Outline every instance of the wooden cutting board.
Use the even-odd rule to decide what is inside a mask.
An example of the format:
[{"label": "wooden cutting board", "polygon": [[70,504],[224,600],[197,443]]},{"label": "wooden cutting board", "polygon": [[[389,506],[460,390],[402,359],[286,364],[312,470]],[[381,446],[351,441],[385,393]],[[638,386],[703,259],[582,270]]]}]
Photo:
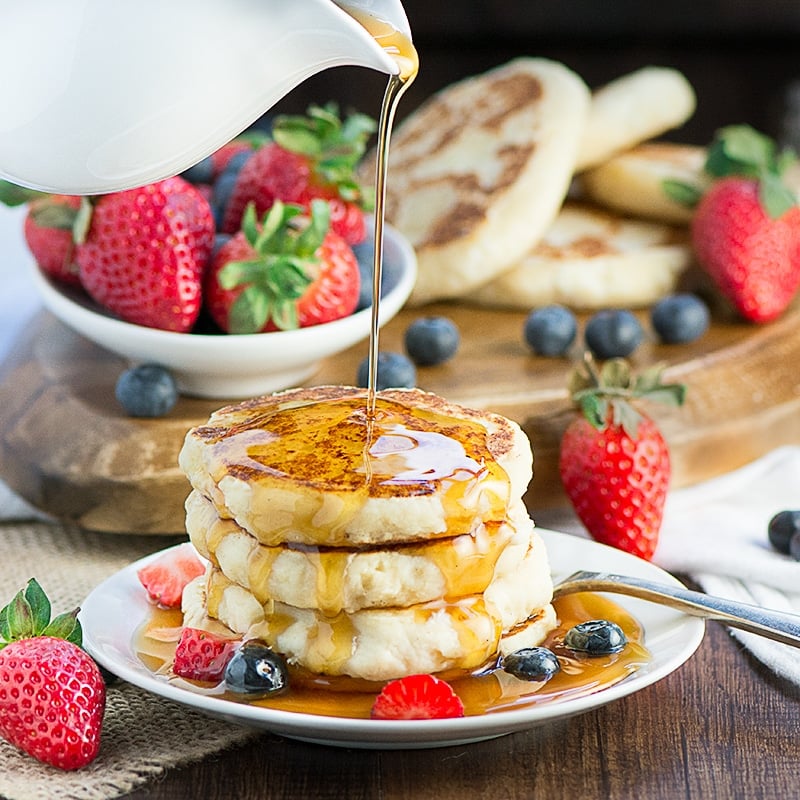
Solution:
[{"label": "wooden cutting board", "polygon": [[[155,420],[129,419],[114,398],[114,385],[125,361],[75,334],[47,312],[39,314],[0,370],[0,476],[34,507],[88,529],[116,533],[171,534],[183,532],[183,504],[189,484],[176,465],[177,454],[187,429],[206,420],[211,411],[229,401],[182,398],[168,416]],[[703,338],[691,345],[665,346],[647,340],[630,359],[636,369],[657,362],[667,363],[666,378],[688,384],[687,403],[680,409],[650,406],[671,448],[674,487],[686,486],[741,466],[779,445],[800,442],[800,310],[796,304],[776,323],[758,327],[733,320],[717,320]],[[427,307],[424,314],[447,314],[458,324],[463,339],[458,355],[446,365],[419,369],[418,386],[463,404],[499,412],[519,422],[532,440],[535,456],[535,476],[526,499],[532,514],[566,504],[557,473],[558,442],[572,414],[565,386],[571,360],[536,358],[521,338],[525,313],[491,311],[459,304]],[[354,383],[358,363],[367,355],[366,341],[327,361],[308,384]],[[381,331],[381,349],[401,350],[404,330],[421,311],[405,310]]]}]

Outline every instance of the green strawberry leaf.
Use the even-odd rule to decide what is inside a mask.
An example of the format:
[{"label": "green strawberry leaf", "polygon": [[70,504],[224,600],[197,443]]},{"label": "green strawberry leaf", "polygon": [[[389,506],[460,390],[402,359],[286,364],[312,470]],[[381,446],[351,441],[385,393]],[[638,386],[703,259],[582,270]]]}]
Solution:
[{"label": "green strawberry leaf", "polygon": [[10,207],[14,207],[19,206],[39,198],[46,197],[46,193],[20,186],[5,180],[0,180],[0,203]]},{"label": "green strawberry leaf", "polygon": [[689,208],[693,208],[697,205],[703,194],[703,190],[701,187],[673,179],[665,179],[661,185],[665,195],[673,201]]},{"label": "green strawberry leaf", "polygon": [[30,609],[33,623],[34,636],[42,632],[50,622],[51,612],[51,606],[49,600],[40,585],[35,579],[31,579],[28,583],[24,591],[24,597]]},{"label": "green strawberry leaf", "polygon": [[709,150],[705,168],[708,173],[716,178],[731,175],[739,175],[757,177],[763,172],[776,170],[776,148],[773,140],[747,125],[732,125],[719,130]]},{"label": "green strawberry leaf", "polygon": [[82,646],[82,629],[80,623],[77,618],[78,612],[78,608],[73,611],[64,613],[59,615],[55,618],[42,630],[40,635],[50,636],[67,640],[78,646]]},{"label": "green strawberry leaf", "polygon": [[8,607],[7,613],[8,627],[10,635],[8,639],[13,640],[29,638],[35,636],[34,619],[33,612],[27,600],[24,596],[23,592],[19,592],[13,599]]},{"label": "green strawberry leaf", "polygon": [[608,416],[608,400],[604,396],[593,393],[586,393],[580,400],[580,406],[583,413],[588,422],[594,427],[600,431],[606,428]]},{"label": "green strawberry leaf", "polygon": [[759,185],[759,199],[764,209],[771,218],[778,219],[788,210],[797,205],[797,199],[795,195],[782,181],[779,175],[772,173],[766,173],[761,178]]},{"label": "green strawberry leaf", "polygon": [[229,312],[229,326],[231,334],[247,334],[261,331],[269,318],[270,310],[270,301],[269,296],[255,286],[251,285],[244,289],[233,304]]}]

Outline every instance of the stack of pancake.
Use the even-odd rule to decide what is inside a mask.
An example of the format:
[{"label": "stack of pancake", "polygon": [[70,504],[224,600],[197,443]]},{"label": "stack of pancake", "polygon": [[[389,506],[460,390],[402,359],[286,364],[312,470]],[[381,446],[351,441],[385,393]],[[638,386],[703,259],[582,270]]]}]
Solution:
[{"label": "stack of pancake", "polygon": [[[701,147],[655,145],[654,138],[684,123],[694,112],[697,97],[685,77],[675,69],[647,66],[591,91],[580,76],[563,64],[546,59],[522,57],[440,89],[403,120],[392,136],[386,203],[386,219],[408,238],[418,257],[418,276],[409,303],[417,306],[436,301],[462,300],[490,307],[528,310],[553,302],[579,309],[648,306],[675,289],[692,262],[687,210],[663,192],[664,177],[698,183],[706,155]],[[374,153],[363,164],[362,178],[367,182],[374,173]],[[627,158],[635,152],[635,165]]]},{"label": "stack of pancake", "polygon": [[261,639],[293,664],[314,673],[383,681],[409,674],[473,670],[496,659],[500,653],[540,643],[557,622],[551,603],[552,585],[546,551],[521,499],[533,475],[530,443],[518,425],[499,415],[466,409],[416,389],[379,392],[371,415],[365,390],[347,387],[317,387],[293,390],[223,408],[188,433],[179,460],[194,489],[187,500],[187,530],[194,545],[209,561],[208,571],[184,592],[185,625],[204,628],[220,623],[243,637]]}]

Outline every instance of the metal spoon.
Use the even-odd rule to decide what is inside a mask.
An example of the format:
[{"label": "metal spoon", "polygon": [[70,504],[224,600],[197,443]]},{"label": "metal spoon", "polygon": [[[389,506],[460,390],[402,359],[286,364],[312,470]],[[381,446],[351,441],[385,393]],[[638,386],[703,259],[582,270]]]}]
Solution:
[{"label": "metal spoon", "polygon": [[694,616],[710,619],[789,645],[800,647],[800,616],[762,608],[758,606],[729,600],[686,589],[629,576],[579,570],[554,586],[554,598],[566,594],[585,591],[619,593],[658,603]]}]

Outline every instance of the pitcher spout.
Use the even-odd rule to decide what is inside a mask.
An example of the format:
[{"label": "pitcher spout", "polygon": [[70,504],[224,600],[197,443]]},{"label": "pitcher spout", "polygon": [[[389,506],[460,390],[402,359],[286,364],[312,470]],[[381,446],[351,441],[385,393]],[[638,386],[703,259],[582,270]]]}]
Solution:
[{"label": "pitcher spout", "polygon": [[[292,89],[317,72],[336,66],[357,65],[396,75],[399,65],[346,9],[378,16],[410,37],[406,16],[397,0],[253,0],[114,0],[72,0],[68,4],[57,0],[0,0],[4,43],[0,51],[0,72],[16,77],[0,84],[0,177],[43,191],[71,194],[99,194],[140,185],[182,172],[245,130]],[[30,52],[37,52],[34,68],[20,72],[19,64],[30,63]]]}]

